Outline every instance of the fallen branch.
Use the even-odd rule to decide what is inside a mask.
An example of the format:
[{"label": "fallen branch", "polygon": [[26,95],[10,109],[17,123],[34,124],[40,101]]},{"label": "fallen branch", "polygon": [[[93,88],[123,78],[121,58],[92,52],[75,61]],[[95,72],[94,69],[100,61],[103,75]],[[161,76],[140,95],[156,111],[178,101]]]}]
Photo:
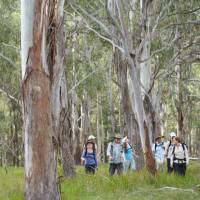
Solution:
[{"label": "fallen branch", "polygon": [[166,187],[159,188],[156,190],[176,190],[184,192],[189,192],[197,194],[197,192],[196,192],[192,189],[185,189],[181,188],[171,187],[166,186]]}]

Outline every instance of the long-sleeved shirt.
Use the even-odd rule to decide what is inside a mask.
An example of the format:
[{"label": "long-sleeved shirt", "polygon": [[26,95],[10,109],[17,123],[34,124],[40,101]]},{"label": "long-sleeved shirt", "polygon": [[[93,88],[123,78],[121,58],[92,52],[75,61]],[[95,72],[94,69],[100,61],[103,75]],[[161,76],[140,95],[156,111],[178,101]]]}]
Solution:
[{"label": "long-sleeved shirt", "polygon": [[[152,147],[152,151],[154,154],[155,159],[160,161],[164,161],[164,155],[165,151],[164,148],[164,144],[162,143],[157,143],[155,144],[153,144]],[[156,147],[154,146],[156,145]]]},{"label": "long-sleeved shirt", "polygon": [[108,161],[111,163],[115,163],[115,164],[119,163],[123,163],[124,161],[123,148],[123,144],[121,143],[110,142],[108,145],[107,152],[107,156],[112,157],[112,160]]},{"label": "long-sleeved shirt", "polygon": [[189,157],[187,148],[185,144],[183,144],[184,146],[184,150],[182,144],[181,144],[177,146],[176,144],[173,150],[175,152],[173,153],[172,153],[170,161],[171,166],[173,166],[173,163],[178,163],[179,161],[177,160],[181,160],[185,159],[186,164],[189,164]]},{"label": "long-sleeved shirt", "polygon": [[175,145],[171,143],[170,145],[170,141],[169,141],[165,143],[165,154],[168,159],[170,159],[173,151],[174,146]]}]

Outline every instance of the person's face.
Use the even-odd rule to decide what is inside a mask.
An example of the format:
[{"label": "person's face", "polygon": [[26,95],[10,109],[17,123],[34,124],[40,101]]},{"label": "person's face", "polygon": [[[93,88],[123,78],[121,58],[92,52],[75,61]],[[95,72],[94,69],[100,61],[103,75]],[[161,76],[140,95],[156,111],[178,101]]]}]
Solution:
[{"label": "person's face", "polygon": [[121,142],[121,138],[115,138],[115,143],[119,144]]},{"label": "person's face", "polygon": [[155,141],[158,143],[161,143],[161,138],[159,138]]},{"label": "person's face", "polygon": [[179,144],[179,143],[174,137],[174,143],[175,145]]},{"label": "person's face", "polygon": [[174,135],[171,139],[171,142],[174,143],[175,143],[175,137]]}]

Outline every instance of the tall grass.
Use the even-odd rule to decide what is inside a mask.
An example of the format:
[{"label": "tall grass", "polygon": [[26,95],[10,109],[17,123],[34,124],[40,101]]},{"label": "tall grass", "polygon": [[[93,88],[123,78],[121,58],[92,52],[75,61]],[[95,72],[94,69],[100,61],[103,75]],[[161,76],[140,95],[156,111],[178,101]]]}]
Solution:
[{"label": "tall grass", "polygon": [[[63,181],[61,185],[61,196],[62,200],[112,200],[162,200],[195,200],[200,199],[200,163],[194,162],[188,168],[186,177],[181,177],[164,173],[160,173],[154,178],[149,175],[145,170],[138,172],[133,172],[125,175],[109,177],[108,172],[108,165],[104,165],[100,166],[98,172],[94,175],[86,175],[83,167],[77,167],[77,177]],[[8,172],[7,175],[3,168],[0,168],[0,200],[23,200],[23,168],[8,168]],[[62,174],[61,169],[58,174]],[[177,188],[173,190],[172,187]],[[170,187],[172,188],[164,188],[166,187]]]},{"label": "tall grass", "polygon": [[[197,185],[200,184],[200,163],[193,163],[188,169],[186,177],[175,176],[174,174],[170,175],[166,173],[159,173],[155,178],[150,176],[145,170],[137,172],[130,173],[122,176],[118,176],[108,177],[108,166],[101,166],[100,169],[95,176],[89,175],[85,175],[82,168],[78,170],[78,174],[76,178],[69,180],[65,180],[62,186],[62,199],[67,200],[94,200],[98,199],[129,200],[158,200],[162,199],[167,200],[177,200],[182,199],[190,200],[200,199],[200,191]],[[169,187],[180,188],[176,189],[170,188],[168,189],[163,187]]]},{"label": "tall grass", "polygon": [[23,172],[23,168],[18,168],[11,167],[7,168],[7,174],[6,171],[4,168],[0,168],[0,200],[22,200],[23,198],[23,185],[24,181],[23,179],[24,175]]}]

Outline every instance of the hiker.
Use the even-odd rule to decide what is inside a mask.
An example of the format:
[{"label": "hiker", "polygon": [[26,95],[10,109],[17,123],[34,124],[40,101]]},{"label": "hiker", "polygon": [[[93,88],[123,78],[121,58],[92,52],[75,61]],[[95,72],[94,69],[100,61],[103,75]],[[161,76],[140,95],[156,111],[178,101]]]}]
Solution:
[{"label": "hiker", "polygon": [[174,173],[185,177],[186,167],[189,163],[189,159],[188,152],[186,145],[187,144],[181,143],[180,137],[175,137],[175,145],[174,145],[171,157],[170,163],[174,170]]},{"label": "hiker", "polygon": [[172,153],[175,141],[176,133],[172,132],[170,134],[170,141],[167,142],[165,146],[165,156],[167,160],[167,171],[168,173],[172,173],[173,171],[173,169],[170,164],[171,155]]},{"label": "hiker", "polygon": [[97,153],[97,146],[96,141],[96,137],[92,135],[89,135],[87,141],[88,143],[90,141],[95,144],[95,149]]},{"label": "hiker", "polygon": [[85,166],[85,170],[86,174],[94,174],[97,168],[97,164],[96,149],[95,144],[92,140],[88,140],[86,144],[85,145],[81,158],[81,164],[84,164]]},{"label": "hiker", "polygon": [[161,140],[165,137],[163,136],[157,136],[155,140],[155,142],[152,146],[152,152],[153,152],[156,163],[156,168],[158,171],[161,167],[161,171],[164,171],[164,164],[165,158],[164,154],[165,156],[165,151],[164,142]]},{"label": "hiker", "polygon": [[116,170],[118,175],[122,173],[123,171],[123,161],[124,163],[123,147],[122,138],[120,134],[116,134],[113,142],[108,143],[107,154],[109,162],[109,173],[111,176],[114,175],[114,174]]},{"label": "hiker", "polygon": [[128,172],[128,170],[131,170],[135,171],[136,169],[136,165],[135,161],[134,156],[138,156],[136,155],[134,150],[129,142],[129,140],[126,136],[123,140],[122,138],[122,142],[124,142],[124,160],[125,158],[124,162],[123,167],[124,165],[124,172]]}]

